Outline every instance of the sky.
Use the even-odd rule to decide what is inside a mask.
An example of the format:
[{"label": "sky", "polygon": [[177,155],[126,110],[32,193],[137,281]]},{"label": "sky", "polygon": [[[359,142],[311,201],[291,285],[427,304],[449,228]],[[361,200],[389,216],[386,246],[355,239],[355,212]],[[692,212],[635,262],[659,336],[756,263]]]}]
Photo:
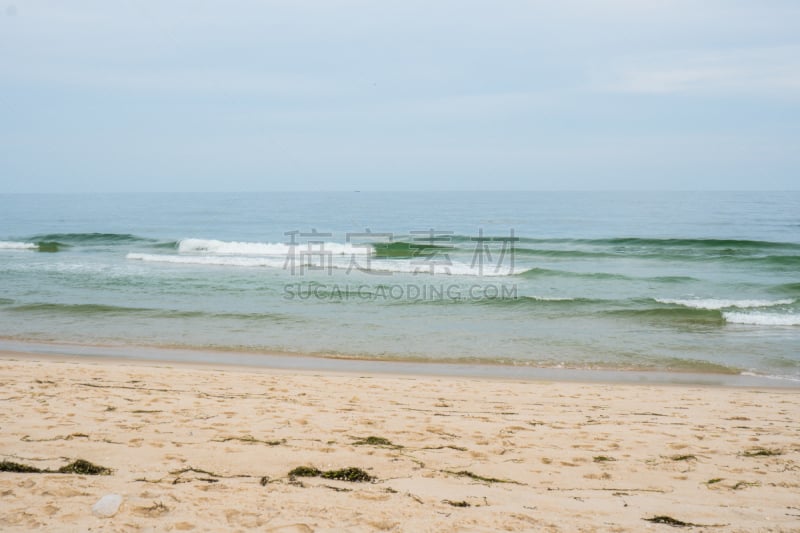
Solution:
[{"label": "sky", "polygon": [[800,1],[759,0],[427,1],[408,0],[164,1],[0,1],[0,192],[255,191],[288,190],[696,190],[797,190],[800,186]]}]

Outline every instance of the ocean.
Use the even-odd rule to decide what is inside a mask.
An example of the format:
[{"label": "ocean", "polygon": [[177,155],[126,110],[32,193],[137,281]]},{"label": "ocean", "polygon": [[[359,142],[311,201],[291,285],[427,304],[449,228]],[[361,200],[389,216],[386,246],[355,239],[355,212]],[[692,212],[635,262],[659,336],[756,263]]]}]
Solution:
[{"label": "ocean", "polygon": [[219,361],[272,354],[366,361],[382,360],[434,364],[472,365],[478,375],[481,368],[602,370],[760,376],[800,384],[800,192],[347,192],[144,194],[0,195],[0,348],[45,346],[180,351],[211,354]]}]

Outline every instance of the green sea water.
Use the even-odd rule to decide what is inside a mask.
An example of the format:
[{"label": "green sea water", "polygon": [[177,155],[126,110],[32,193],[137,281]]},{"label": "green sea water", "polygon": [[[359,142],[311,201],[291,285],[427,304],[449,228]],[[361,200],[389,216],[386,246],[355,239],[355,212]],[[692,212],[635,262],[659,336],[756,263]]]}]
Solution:
[{"label": "green sea water", "polygon": [[318,355],[369,360],[468,363],[529,367],[752,374],[800,383],[800,193],[506,193],[340,193],[63,195],[0,195],[0,348],[21,343],[67,343],[84,346],[155,347],[213,351],[220,358],[242,354]]}]

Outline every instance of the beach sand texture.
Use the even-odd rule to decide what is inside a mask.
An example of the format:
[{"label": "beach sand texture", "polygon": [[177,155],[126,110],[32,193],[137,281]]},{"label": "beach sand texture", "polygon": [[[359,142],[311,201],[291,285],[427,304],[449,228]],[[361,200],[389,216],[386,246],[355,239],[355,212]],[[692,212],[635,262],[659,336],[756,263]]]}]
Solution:
[{"label": "beach sand texture", "polygon": [[[670,531],[669,519],[695,524],[694,531],[800,531],[800,392],[688,386],[509,381],[457,378],[322,373],[63,358],[7,353],[0,359],[0,460],[55,471],[78,458],[112,469],[111,475],[0,472],[0,528],[4,531],[50,530],[81,531],[343,531]],[[288,475],[299,466],[312,466],[324,472],[356,466],[375,478],[371,483]],[[104,494],[122,494],[124,503],[112,517],[93,516],[92,507]]]}]

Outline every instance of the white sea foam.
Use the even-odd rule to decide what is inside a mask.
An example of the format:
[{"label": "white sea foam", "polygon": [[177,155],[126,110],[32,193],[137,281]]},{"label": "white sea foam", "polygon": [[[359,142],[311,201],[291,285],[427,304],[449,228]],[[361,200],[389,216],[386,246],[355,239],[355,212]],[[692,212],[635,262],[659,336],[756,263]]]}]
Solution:
[{"label": "white sea foam", "polygon": [[39,248],[37,244],[24,242],[4,241],[0,241],[0,250],[16,250],[35,249]]},{"label": "white sea foam", "polygon": [[492,267],[479,267],[456,261],[413,259],[374,259],[375,250],[370,245],[357,245],[332,242],[314,243],[298,243],[295,247],[285,243],[242,242],[189,238],[178,242],[178,255],[129,253],[126,259],[154,262],[247,267],[266,267],[287,269],[308,267],[344,270],[360,270],[381,273],[396,273],[465,276],[507,276],[515,274],[510,268],[496,270]]},{"label": "white sea foam", "polygon": [[697,309],[714,310],[718,310],[728,308],[759,308],[793,304],[796,301],[792,299],[772,300],[739,300],[717,299],[663,299],[657,298],[656,301],[665,304],[674,304]]},{"label": "white sea foam", "polygon": [[732,312],[724,312],[723,316],[726,321],[730,323],[740,324],[755,325],[784,326],[795,326],[800,325],[800,315],[796,314],[783,314],[756,312],[752,313]]},{"label": "white sea foam", "polygon": [[178,252],[185,253],[243,256],[287,256],[291,254],[300,255],[314,254],[318,258],[324,255],[359,255],[364,256],[374,254],[374,249],[368,245],[354,245],[349,243],[323,242],[316,243],[300,242],[294,246],[284,243],[243,242],[188,238],[180,241],[178,245]]},{"label": "white sea foam", "polygon": [[748,376],[778,380],[797,382],[800,382],[800,377],[790,376],[777,375],[767,374],[762,374],[754,372],[748,371],[743,371],[740,375],[744,376]]},{"label": "white sea foam", "polygon": [[329,267],[333,269],[354,271],[359,270],[375,272],[437,275],[470,276],[507,276],[514,273],[506,270],[496,271],[492,268],[480,269],[461,262],[452,261],[447,264],[437,263],[427,264],[422,260],[370,260],[364,257],[354,260],[351,256],[322,258],[318,254],[287,256],[263,256],[191,255],[128,253],[126,259],[150,262],[245,267],[263,267],[289,269],[313,268],[317,270]]},{"label": "white sea foam", "polygon": [[267,267],[282,268],[285,263],[285,258],[255,257],[198,256],[190,255],[144,254],[146,253],[127,253],[126,258],[130,260],[137,260],[149,262],[207,265],[251,267]]}]

